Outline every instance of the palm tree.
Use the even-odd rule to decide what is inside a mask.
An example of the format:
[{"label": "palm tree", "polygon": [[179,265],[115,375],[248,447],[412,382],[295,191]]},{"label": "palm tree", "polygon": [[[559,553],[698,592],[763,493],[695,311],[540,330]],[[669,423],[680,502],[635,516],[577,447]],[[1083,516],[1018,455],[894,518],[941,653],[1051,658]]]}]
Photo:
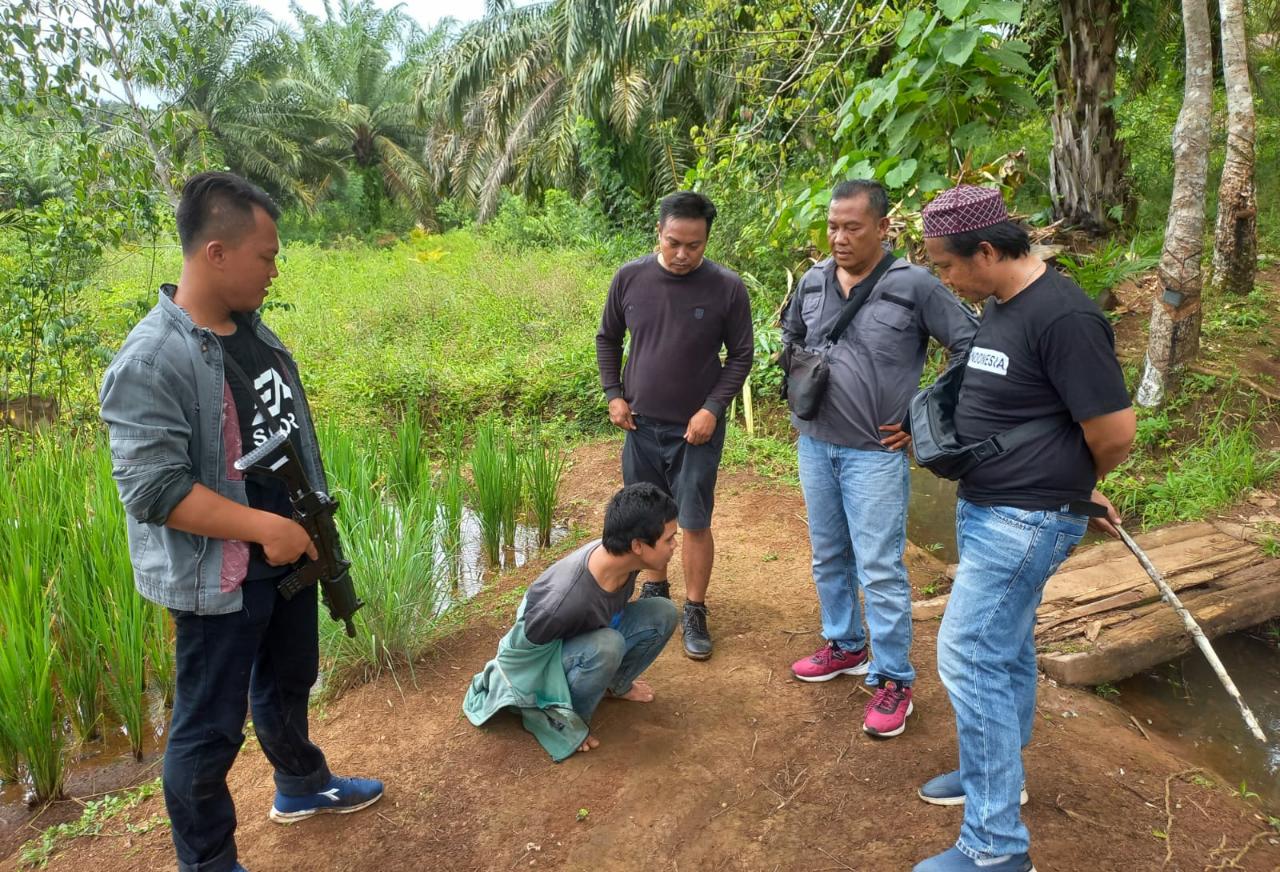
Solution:
[{"label": "palm tree", "polygon": [[[425,154],[438,182],[477,205],[481,220],[493,214],[504,184],[528,194],[553,186],[581,193],[594,176],[620,177],[625,187],[644,198],[676,186],[690,160],[689,127],[706,121],[706,104],[694,79],[692,59],[671,49],[667,22],[685,0],[550,0],[518,6],[497,0],[484,18],[465,29],[425,64],[417,97],[420,109],[429,126]],[[606,164],[594,166],[583,160],[583,141],[594,136],[607,146],[592,155]]]},{"label": "palm tree", "polygon": [[141,24],[172,40],[178,37],[191,48],[170,67],[161,93],[171,102],[176,124],[182,130],[175,158],[187,168],[226,166],[277,194],[310,207],[340,166],[315,144],[325,132],[321,117],[304,100],[288,74],[299,53],[289,32],[275,24],[264,10],[244,0],[219,0],[215,7],[168,17],[159,14],[156,6]]},{"label": "palm tree", "polygon": [[382,206],[389,197],[410,207],[423,219],[430,221],[433,187],[421,160],[424,138],[414,103],[415,76],[432,44],[400,6],[381,11],[372,0],[339,0],[337,7],[325,0],[323,18],[307,13],[295,3],[290,6],[301,30],[293,77],[287,84],[324,131],[315,142],[320,152],[359,178],[369,221],[376,227],[381,221]]}]

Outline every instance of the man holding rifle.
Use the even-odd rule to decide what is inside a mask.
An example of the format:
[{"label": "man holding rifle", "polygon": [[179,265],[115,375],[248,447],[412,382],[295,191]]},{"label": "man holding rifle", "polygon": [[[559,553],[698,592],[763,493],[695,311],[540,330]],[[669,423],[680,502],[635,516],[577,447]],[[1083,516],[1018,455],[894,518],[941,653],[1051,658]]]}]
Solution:
[{"label": "man holding rifle", "polygon": [[[184,187],[176,221],[185,260],[178,285],[162,285],[158,303],[130,334],[106,372],[100,395],[102,417],[109,427],[114,476],[128,516],[128,535],[136,587],[144,597],[170,609],[175,621],[177,686],[162,777],[180,871],[189,872],[240,870],[234,837],[237,817],[225,778],[241,746],[247,706],[251,705],[256,737],[275,770],[276,797],[269,817],[285,824],[322,812],[348,813],[369,806],[383,795],[380,781],[332,776],[322,751],[309,740],[307,702],[318,671],[317,585],[297,581],[321,580],[334,617],[347,618],[357,605],[333,537],[318,534],[331,516],[307,518],[311,531],[294,520],[294,505],[318,505],[306,486],[326,487],[317,441],[294,360],[257,314],[276,272],[278,208],[261,189],[227,172],[195,175]],[[288,438],[292,482],[240,470],[235,461],[280,434]],[[309,572],[304,557],[330,566],[334,573]],[[282,473],[281,461],[264,458],[264,465]],[[313,536],[328,553],[319,555]]]}]

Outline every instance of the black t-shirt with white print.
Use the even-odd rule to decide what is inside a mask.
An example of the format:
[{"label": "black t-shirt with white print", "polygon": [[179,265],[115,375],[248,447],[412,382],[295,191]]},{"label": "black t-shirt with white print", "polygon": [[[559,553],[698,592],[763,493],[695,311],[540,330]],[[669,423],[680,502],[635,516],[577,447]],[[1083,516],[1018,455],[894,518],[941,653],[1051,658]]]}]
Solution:
[{"label": "black t-shirt with white print", "polygon": [[980,506],[1006,505],[1029,510],[1054,509],[1072,501],[1088,499],[1096,483],[1094,463],[1078,422],[1127,408],[1131,403],[1115,353],[1113,330],[1097,305],[1072,281],[1049,266],[1041,277],[1005,303],[988,300],[970,351],[955,415],[956,433],[963,444],[972,444],[1036,418],[1065,414],[1071,419],[1059,429],[979,465],[960,482],[959,496]]},{"label": "black t-shirt with white print", "polygon": [[[231,366],[224,366],[240,425],[242,449],[245,454],[264,443],[276,430],[285,429],[296,439],[297,418],[294,397],[282,362],[272,349],[256,336],[247,318],[235,314],[236,332],[219,338],[225,355],[233,360],[253,383],[247,386]],[[292,517],[292,508],[284,482],[270,476],[246,475],[246,496],[251,507],[288,517]],[[267,563],[262,547],[252,542],[247,579],[276,578],[290,571],[290,567],[273,566]],[[250,390],[256,392],[270,418],[266,421]]]}]

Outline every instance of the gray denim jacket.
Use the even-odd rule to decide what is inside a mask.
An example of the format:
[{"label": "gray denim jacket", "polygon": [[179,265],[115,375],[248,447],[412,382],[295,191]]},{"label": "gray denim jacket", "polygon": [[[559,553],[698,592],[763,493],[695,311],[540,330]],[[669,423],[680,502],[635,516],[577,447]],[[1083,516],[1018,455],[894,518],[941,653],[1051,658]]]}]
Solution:
[{"label": "gray denim jacket", "polygon": [[[244,479],[232,464],[242,453],[238,416],[223,369],[222,346],[210,329],[198,327],[172,299],[176,286],[163,285],[156,306],[134,327],[105,373],[100,392],[100,415],[108,426],[114,478],[127,514],[127,532],[136,588],[142,596],[165,607],[207,615],[233,613],[242,607],[240,587],[248,570],[248,543],[197,536],[164,526],[168,516],[197,483],[241,504],[247,504]],[[299,415],[299,442],[303,463],[314,487],[326,488],[315,431],[295,363],[278,338],[254,312],[250,321],[257,336],[278,353],[291,378]]]},{"label": "gray denim jacket", "polygon": [[[828,356],[830,371],[828,387],[817,417],[805,422],[792,415],[792,424],[802,434],[818,440],[860,450],[882,451],[880,425],[900,423],[919,384],[930,336],[948,349],[950,367],[963,362],[977,329],[977,318],[927,270],[899,258],[886,272]],[[846,304],[836,277],[834,261],[828,257],[806,271],[782,320],[783,341],[818,350]]]}]

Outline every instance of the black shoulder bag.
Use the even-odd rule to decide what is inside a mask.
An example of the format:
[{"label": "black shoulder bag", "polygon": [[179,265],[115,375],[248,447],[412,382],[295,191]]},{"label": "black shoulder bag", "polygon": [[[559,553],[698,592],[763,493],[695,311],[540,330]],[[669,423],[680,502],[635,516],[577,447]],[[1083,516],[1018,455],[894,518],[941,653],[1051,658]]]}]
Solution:
[{"label": "black shoulder bag", "polygon": [[1071,423],[1071,416],[1065,413],[1030,420],[976,443],[962,444],[957,434],[954,419],[966,363],[960,362],[950,368],[931,386],[921,390],[912,398],[903,428],[912,436],[911,448],[917,464],[946,479],[959,480],[981,463],[1037,439]]},{"label": "black shoulder bag", "polygon": [[866,293],[847,302],[828,334],[824,345],[816,350],[789,345],[784,351],[782,359],[785,374],[784,395],[792,412],[801,420],[811,420],[817,416],[828,386],[829,376],[828,354],[861,308],[870,298],[883,275],[897,260],[886,253],[866,279],[869,286]]}]

